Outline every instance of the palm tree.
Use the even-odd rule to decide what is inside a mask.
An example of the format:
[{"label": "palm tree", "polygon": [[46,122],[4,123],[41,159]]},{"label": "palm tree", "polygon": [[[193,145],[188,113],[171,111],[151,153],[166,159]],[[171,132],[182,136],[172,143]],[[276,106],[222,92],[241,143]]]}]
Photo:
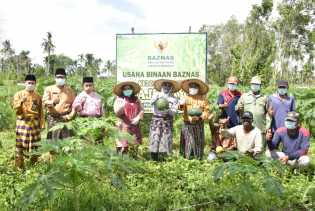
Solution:
[{"label": "palm tree", "polygon": [[30,51],[26,51],[22,50],[18,56],[19,58],[19,63],[20,67],[22,67],[23,72],[26,73],[30,73],[31,59],[29,57]]},{"label": "palm tree", "polygon": [[14,62],[12,60],[14,56],[15,52],[13,48],[12,47],[10,40],[5,40],[2,44],[2,48],[0,52],[1,52],[2,56],[3,56],[1,60],[1,71],[6,71],[7,69],[11,69],[11,67]]},{"label": "palm tree", "polygon": [[44,53],[48,54],[47,55],[46,59],[45,57],[46,69],[46,77],[49,74],[50,70],[50,61],[51,63],[50,58],[51,54],[54,52],[55,46],[52,41],[52,36],[51,32],[47,32],[47,38],[45,38],[43,39],[43,43],[41,45],[44,49]]}]

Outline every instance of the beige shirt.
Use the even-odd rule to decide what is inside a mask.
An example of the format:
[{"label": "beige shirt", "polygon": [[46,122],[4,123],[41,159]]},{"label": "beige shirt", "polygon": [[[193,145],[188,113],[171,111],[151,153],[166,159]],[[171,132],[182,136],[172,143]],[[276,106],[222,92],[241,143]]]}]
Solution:
[{"label": "beige shirt", "polygon": [[266,128],[270,128],[269,124],[270,124],[269,118],[268,120],[269,115],[267,115],[267,97],[261,94],[256,96],[256,94],[255,96],[251,90],[250,92],[244,93],[240,98],[236,107],[243,112],[248,111],[252,112],[254,121],[253,124],[257,127],[265,134]]},{"label": "beige shirt", "polygon": [[[53,85],[45,88],[43,99],[43,103],[47,108],[48,109],[48,113],[53,114],[66,114],[71,112],[72,110],[72,103],[73,103],[76,96],[75,92],[69,87],[65,86],[61,88],[55,85]],[[51,100],[55,102],[53,107],[47,107],[47,105]]]},{"label": "beige shirt", "polygon": [[228,134],[232,135],[232,136],[236,137],[237,147],[237,148],[240,153],[253,152],[257,153],[261,152],[263,148],[263,144],[261,132],[257,127],[254,127],[249,133],[245,133],[244,128],[243,130],[243,125],[238,125],[234,127],[227,130]]}]

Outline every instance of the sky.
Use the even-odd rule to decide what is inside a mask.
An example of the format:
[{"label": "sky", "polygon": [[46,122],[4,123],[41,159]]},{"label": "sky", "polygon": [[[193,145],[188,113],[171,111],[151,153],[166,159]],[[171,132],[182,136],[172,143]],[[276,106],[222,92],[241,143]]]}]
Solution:
[{"label": "sky", "polygon": [[55,53],[67,55],[74,59],[80,54],[91,53],[104,60],[111,60],[115,59],[115,35],[118,33],[130,33],[131,27],[135,27],[135,33],[176,32],[187,32],[190,25],[193,32],[197,32],[203,24],[218,24],[225,23],[233,14],[241,23],[245,20],[254,4],[260,4],[262,0],[0,0],[0,43],[9,38],[14,49],[18,52],[22,50],[30,50],[30,56],[35,63],[42,64],[44,54],[41,44],[48,31],[52,33],[53,41],[56,46]]}]

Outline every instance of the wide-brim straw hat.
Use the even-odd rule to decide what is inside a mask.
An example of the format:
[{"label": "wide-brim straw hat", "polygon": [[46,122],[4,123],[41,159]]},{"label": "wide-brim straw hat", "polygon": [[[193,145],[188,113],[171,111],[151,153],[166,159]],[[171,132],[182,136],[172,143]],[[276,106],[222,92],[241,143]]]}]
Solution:
[{"label": "wide-brim straw hat", "polygon": [[199,79],[188,79],[181,82],[181,88],[187,93],[189,93],[189,84],[194,83],[199,85],[199,93],[197,94],[202,95],[203,95],[207,93],[209,90],[209,86],[204,82]]},{"label": "wide-brim straw hat", "polygon": [[118,96],[122,96],[123,87],[127,85],[131,87],[133,90],[133,94],[135,95],[139,93],[141,89],[140,85],[135,82],[131,81],[126,81],[115,85],[113,89],[113,93]]},{"label": "wide-brim straw hat", "polygon": [[178,92],[181,88],[180,82],[179,84],[178,82],[174,80],[164,79],[161,79],[154,81],[154,85],[153,83],[154,88],[158,91],[161,91],[162,84],[164,83],[168,83],[172,84],[173,87],[172,92],[173,93]]}]

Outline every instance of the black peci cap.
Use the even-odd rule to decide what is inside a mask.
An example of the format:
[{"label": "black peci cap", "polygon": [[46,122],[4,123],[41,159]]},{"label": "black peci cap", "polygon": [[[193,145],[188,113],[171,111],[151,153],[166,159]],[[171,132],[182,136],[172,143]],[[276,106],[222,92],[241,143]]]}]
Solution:
[{"label": "black peci cap", "polygon": [[27,76],[26,74],[25,81],[36,81],[36,76],[32,74],[28,74]]},{"label": "black peci cap", "polygon": [[93,77],[83,77],[83,83],[93,83]]},{"label": "black peci cap", "polygon": [[66,76],[66,72],[64,68],[57,68],[55,72],[55,76],[58,75],[62,75]]}]

